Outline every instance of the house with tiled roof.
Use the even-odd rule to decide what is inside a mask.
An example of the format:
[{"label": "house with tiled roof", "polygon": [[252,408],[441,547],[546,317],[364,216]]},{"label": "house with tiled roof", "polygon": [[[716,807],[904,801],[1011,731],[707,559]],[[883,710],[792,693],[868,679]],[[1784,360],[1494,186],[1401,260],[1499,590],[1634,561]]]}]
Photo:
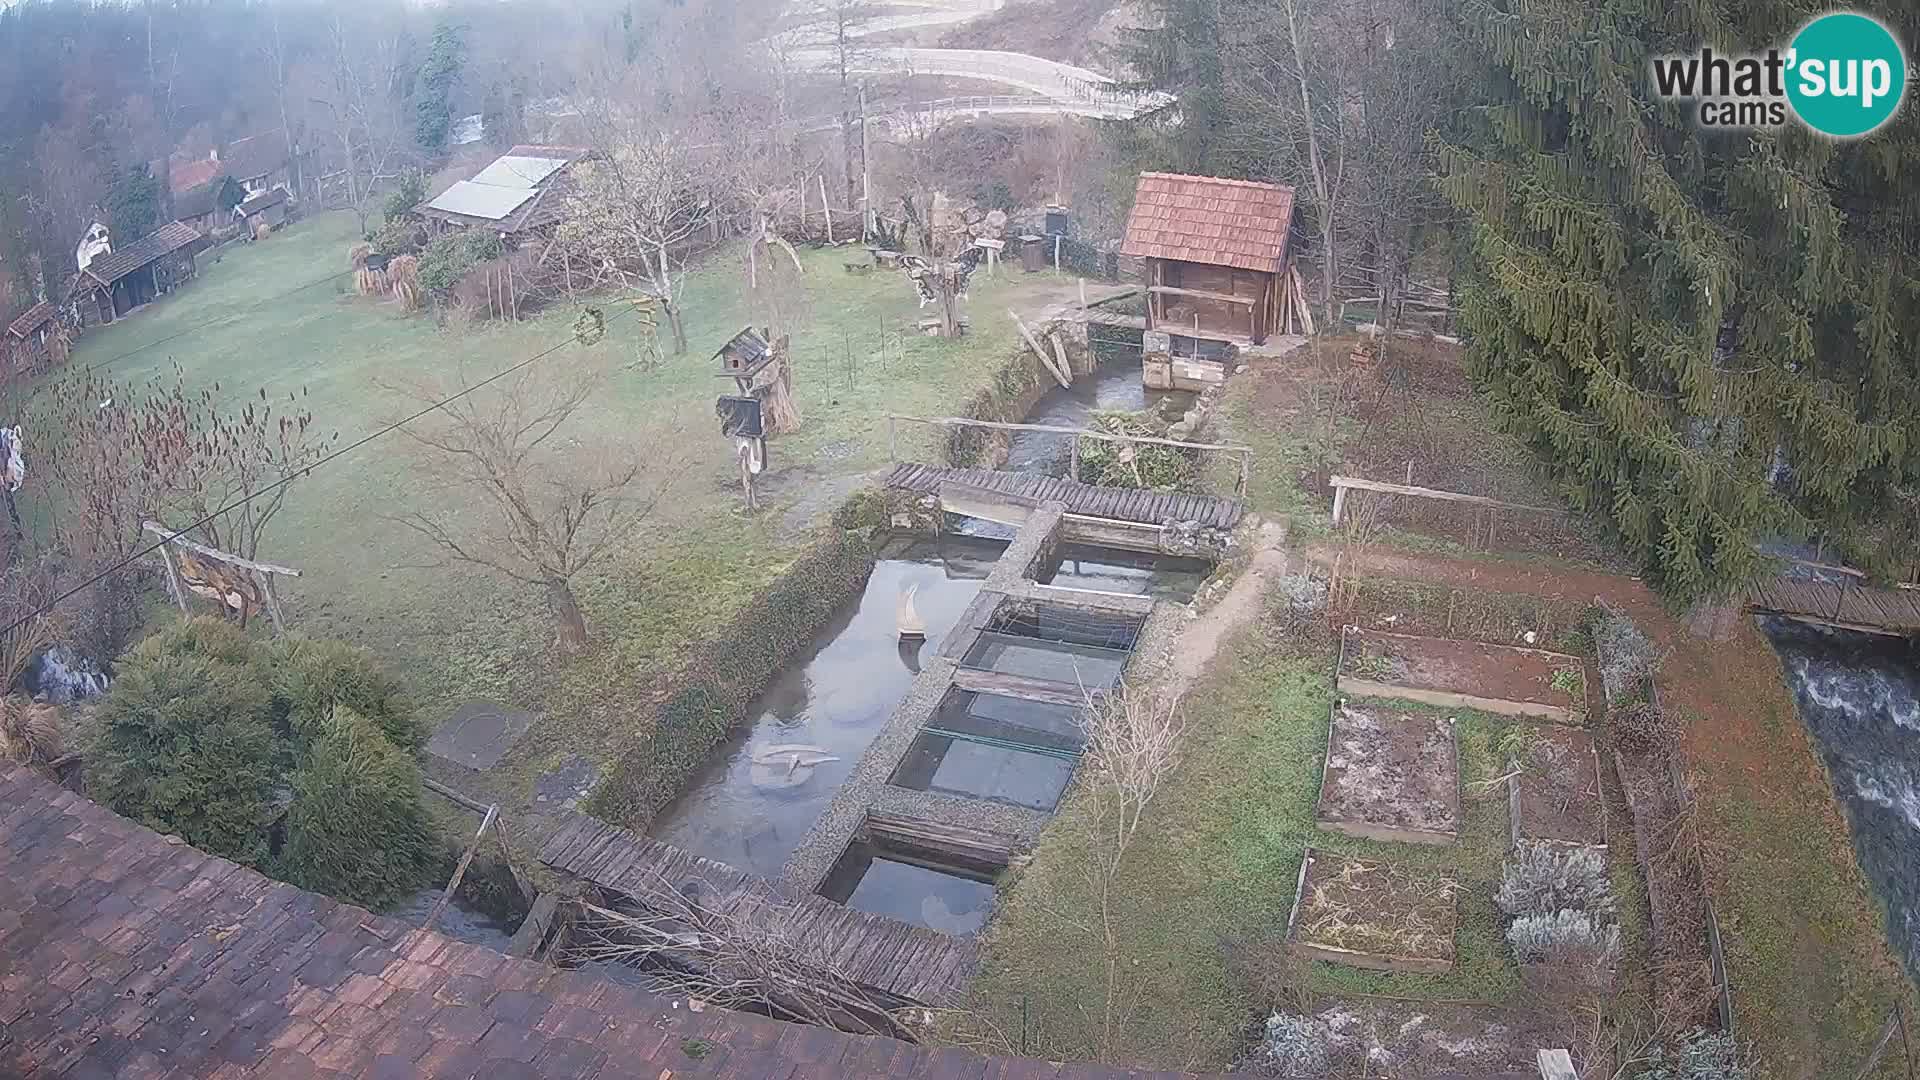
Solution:
[{"label": "house with tiled roof", "polygon": [[198,275],[194,256],[205,247],[205,238],[194,227],[176,220],[129,244],[111,243],[107,250],[93,256],[75,278],[67,296],[84,327],[111,322],[164,295]]},{"label": "house with tiled roof", "polygon": [[[1141,174],[1127,225],[1121,254],[1142,260],[1147,298],[1147,330],[1199,343],[1209,341],[1259,345],[1271,334],[1284,332],[1292,291],[1294,189],[1280,184],[1152,172]],[[1188,355],[1207,351],[1195,347]]]}]

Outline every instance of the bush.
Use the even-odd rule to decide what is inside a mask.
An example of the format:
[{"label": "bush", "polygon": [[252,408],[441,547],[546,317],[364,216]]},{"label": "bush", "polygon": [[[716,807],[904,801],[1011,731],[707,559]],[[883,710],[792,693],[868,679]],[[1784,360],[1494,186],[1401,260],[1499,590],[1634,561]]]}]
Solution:
[{"label": "bush", "polygon": [[1534,964],[1574,957],[1587,958],[1596,967],[1611,969],[1617,962],[1621,947],[1620,930],[1599,916],[1585,911],[1561,910],[1543,914],[1527,914],[1514,919],[1507,928],[1506,937],[1518,961],[1523,964]]},{"label": "bush", "polygon": [[383,216],[387,224],[412,220],[414,213],[414,208],[426,199],[424,177],[418,170],[404,174],[394,190],[387,195],[383,205]]},{"label": "bush", "polygon": [[88,790],[104,804],[159,831],[177,834],[196,847],[245,863],[257,863],[266,853],[266,821],[279,774],[268,692],[253,666],[194,650],[198,638],[217,644],[220,636],[195,620],[147,640],[121,661],[118,676],[100,709],[98,739],[87,763]]},{"label": "bush", "polygon": [[503,247],[500,237],[490,232],[478,229],[440,235],[434,238],[420,254],[419,279],[423,288],[435,294],[448,293],[475,265],[500,257]]},{"label": "bush", "polygon": [[1615,744],[1623,751],[1638,755],[1664,755],[1678,748],[1682,734],[1682,725],[1678,718],[1666,713],[1651,702],[1633,702],[1613,710],[1609,716],[1609,728]]},{"label": "bush", "polygon": [[1662,659],[1662,654],[1627,616],[1609,611],[1601,615],[1594,626],[1593,633],[1596,654],[1608,703],[1612,705],[1646,699],[1654,676]]},{"label": "bush", "polygon": [[387,739],[400,748],[412,752],[425,744],[425,733],[419,725],[397,679],[388,674],[369,651],[337,640],[293,639],[276,643],[268,649],[270,666],[273,670],[276,713],[303,742],[312,740],[337,706],[345,706],[376,726]]},{"label": "bush", "polygon": [[342,704],[317,725],[299,769],[291,777],[294,799],[287,821],[286,843],[277,864],[281,877],[294,884],[370,908],[384,907],[419,887],[432,874],[437,858],[432,826],[422,800],[421,772],[412,757],[391,743],[373,723]]},{"label": "bush", "polygon": [[[1125,444],[1084,438],[1081,447],[1081,466],[1078,479],[1089,484],[1120,487],[1142,487],[1159,490],[1186,489],[1195,486],[1196,473],[1193,461],[1181,449],[1145,444]],[[1165,432],[1136,414],[1101,412],[1094,415],[1090,424],[1093,429],[1118,434],[1165,438]]]},{"label": "bush", "polygon": [[1599,915],[1610,915],[1615,908],[1605,858],[1598,849],[1587,847],[1567,847],[1538,843],[1522,843],[1503,865],[1503,881],[1495,896],[1496,907],[1509,916],[1539,916],[1567,910],[1587,911]]},{"label": "bush", "polygon": [[1242,1071],[1277,1080],[1319,1080],[1327,1075],[1331,1067],[1328,1045],[1328,1034],[1323,1025],[1309,1018],[1276,1012],[1267,1019],[1265,1032]]},{"label": "bush", "polygon": [[1677,1047],[1672,1050],[1656,1047],[1647,1060],[1634,1075],[1635,1080],[1747,1080],[1750,1071],[1739,1061],[1738,1049],[1732,1036],[1696,1029],[1680,1039]]},{"label": "bush", "polygon": [[373,252],[390,258],[395,256],[414,253],[420,250],[422,235],[421,229],[416,223],[406,220],[389,220],[373,233],[370,242]]}]

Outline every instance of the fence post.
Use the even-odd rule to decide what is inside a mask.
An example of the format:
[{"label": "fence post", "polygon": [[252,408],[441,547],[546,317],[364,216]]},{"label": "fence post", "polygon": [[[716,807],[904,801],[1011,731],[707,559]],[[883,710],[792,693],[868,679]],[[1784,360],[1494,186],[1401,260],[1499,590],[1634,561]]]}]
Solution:
[{"label": "fence post", "polygon": [[887,419],[888,450],[890,463],[898,463],[896,439],[897,437],[896,420],[895,416],[890,414]]}]

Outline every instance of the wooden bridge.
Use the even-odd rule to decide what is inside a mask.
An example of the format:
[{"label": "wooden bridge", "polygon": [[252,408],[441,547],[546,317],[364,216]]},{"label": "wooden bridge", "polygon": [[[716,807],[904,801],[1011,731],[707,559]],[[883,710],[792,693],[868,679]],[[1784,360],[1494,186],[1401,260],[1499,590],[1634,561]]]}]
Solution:
[{"label": "wooden bridge", "polygon": [[723,916],[742,916],[762,925],[768,918],[785,919],[792,937],[809,959],[865,987],[914,1004],[943,1005],[956,999],[977,958],[973,941],[861,912],[608,824],[585,814],[572,814],[546,836],[538,858],[548,866],[628,897],[642,898],[665,887],[685,892],[691,883],[711,892],[698,898],[701,905]]},{"label": "wooden bridge", "polygon": [[1747,592],[1746,605],[1754,611],[1865,632],[1899,636],[1920,635],[1920,590],[1875,588],[1852,580],[1842,583],[1801,579],[1779,578],[1755,584]]},{"label": "wooden bridge", "polygon": [[1150,526],[1189,521],[1216,528],[1232,529],[1245,512],[1241,501],[1214,496],[1088,485],[1076,481],[1029,473],[953,468],[900,462],[887,479],[890,487],[937,495],[944,485],[983,490],[1035,505],[1055,500],[1065,504],[1068,514],[1109,519]]}]

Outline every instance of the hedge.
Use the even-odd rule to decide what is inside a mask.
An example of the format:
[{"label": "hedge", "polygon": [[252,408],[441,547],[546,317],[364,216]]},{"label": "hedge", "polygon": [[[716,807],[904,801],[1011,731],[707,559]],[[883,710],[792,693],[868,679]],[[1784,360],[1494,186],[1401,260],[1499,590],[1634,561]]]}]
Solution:
[{"label": "hedge", "polygon": [[386,907],[424,885],[438,866],[439,851],[430,817],[423,801],[421,771],[411,755],[393,744],[374,723],[342,704],[309,726],[310,742],[301,767],[289,777],[294,796],[286,825],[286,840],[275,867],[282,880],[371,909]]},{"label": "hedge", "polygon": [[[1056,384],[1024,347],[1001,365],[989,385],[971,397],[961,415],[971,419],[1007,423],[1021,423],[1045,393]],[[1007,433],[971,427],[949,428],[946,443],[946,459],[950,466],[960,468],[989,468],[997,466],[1008,442]]]},{"label": "hedge", "polygon": [[863,589],[874,565],[890,515],[884,495],[870,490],[859,492],[836,510],[830,531],[806,549],[780,578],[738,613],[717,636],[699,647],[693,658],[672,681],[673,688],[656,711],[653,724],[621,756],[588,800],[587,811],[612,823],[640,831],[678,794],[690,775],[729,734],[791,656],[806,646],[841,604]]}]

